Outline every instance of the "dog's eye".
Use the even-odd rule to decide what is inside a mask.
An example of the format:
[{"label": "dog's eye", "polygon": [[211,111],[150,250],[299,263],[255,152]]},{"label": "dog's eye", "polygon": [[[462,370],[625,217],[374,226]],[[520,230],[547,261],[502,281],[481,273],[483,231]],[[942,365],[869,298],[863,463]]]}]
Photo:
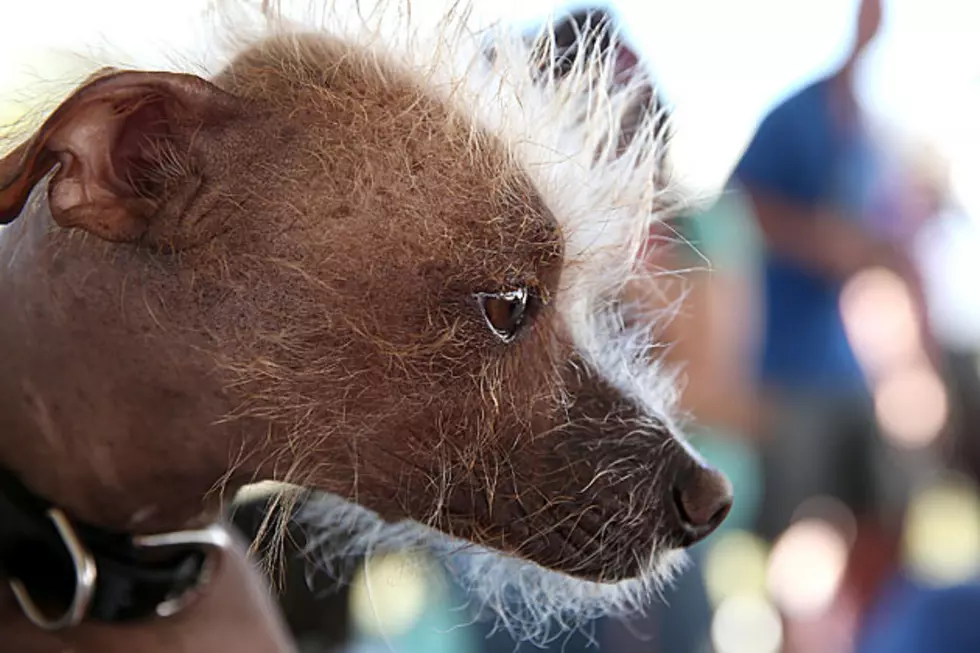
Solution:
[{"label": "dog's eye", "polygon": [[515,290],[499,293],[477,293],[476,297],[479,303],[486,321],[491,330],[504,342],[511,342],[517,335],[524,321],[527,310],[528,298],[528,292],[526,288],[520,288]]}]

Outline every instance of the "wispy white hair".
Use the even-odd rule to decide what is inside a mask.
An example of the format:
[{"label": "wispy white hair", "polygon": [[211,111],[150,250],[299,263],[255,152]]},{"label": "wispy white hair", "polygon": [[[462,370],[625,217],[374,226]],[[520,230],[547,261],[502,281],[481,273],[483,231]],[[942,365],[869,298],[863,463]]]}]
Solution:
[{"label": "wispy white hair", "polygon": [[573,631],[583,629],[598,617],[630,618],[641,614],[687,560],[682,551],[673,551],[651,562],[645,573],[637,578],[611,584],[582,581],[511,556],[451,537],[414,521],[385,522],[370,510],[330,494],[318,494],[299,507],[295,517],[307,531],[305,556],[314,569],[339,582],[349,582],[362,558],[397,552],[416,551],[435,556],[451,578],[465,593],[468,603],[465,607],[473,618],[487,620],[516,640],[542,645]]}]

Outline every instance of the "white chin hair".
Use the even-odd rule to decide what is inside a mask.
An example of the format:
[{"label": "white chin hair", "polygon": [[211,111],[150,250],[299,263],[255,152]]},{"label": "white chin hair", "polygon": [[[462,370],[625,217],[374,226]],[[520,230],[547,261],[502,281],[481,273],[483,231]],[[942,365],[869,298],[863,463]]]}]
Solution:
[{"label": "white chin hair", "polygon": [[684,550],[668,549],[652,552],[645,572],[639,577],[615,583],[605,584],[582,580],[448,536],[414,521],[386,523],[372,511],[329,494],[322,494],[308,500],[299,510],[295,520],[305,529],[308,538],[305,555],[315,569],[343,582],[350,581],[360,557],[419,549],[434,555],[465,594],[472,617],[493,621],[496,630],[505,630],[518,642],[525,641],[541,645],[585,627],[598,617],[630,618],[641,614],[686,563],[687,558]]}]

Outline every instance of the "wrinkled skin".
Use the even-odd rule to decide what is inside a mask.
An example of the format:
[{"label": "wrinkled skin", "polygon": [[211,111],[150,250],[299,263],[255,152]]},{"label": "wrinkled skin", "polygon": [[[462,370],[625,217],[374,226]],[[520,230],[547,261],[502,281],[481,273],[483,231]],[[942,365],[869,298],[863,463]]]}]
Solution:
[{"label": "wrinkled skin", "polygon": [[[76,91],[34,135],[0,163],[0,262],[0,305],[9,307],[0,320],[0,462],[80,520],[131,531],[153,532],[184,527],[212,519],[222,497],[255,478],[274,478],[338,494],[392,519],[409,518],[577,578],[608,583],[642,574],[664,552],[696,542],[721,522],[731,502],[727,481],[695,459],[656,416],[651,416],[577,356],[568,324],[556,307],[565,265],[562,229],[529,178],[495,138],[456,114],[412,79],[379,70],[325,37],[307,37],[296,47],[271,40],[244,53],[213,81],[166,73],[108,70]],[[526,305],[492,295],[526,291]]]}]

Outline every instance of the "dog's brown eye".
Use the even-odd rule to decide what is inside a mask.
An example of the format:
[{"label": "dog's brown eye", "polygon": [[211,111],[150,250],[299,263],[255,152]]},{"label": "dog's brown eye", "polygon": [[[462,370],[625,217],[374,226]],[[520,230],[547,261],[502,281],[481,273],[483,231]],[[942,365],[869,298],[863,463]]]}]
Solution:
[{"label": "dog's brown eye", "polygon": [[476,295],[486,321],[491,330],[504,342],[510,342],[515,338],[524,321],[527,308],[528,294],[526,287],[515,290],[499,293],[480,293]]}]

